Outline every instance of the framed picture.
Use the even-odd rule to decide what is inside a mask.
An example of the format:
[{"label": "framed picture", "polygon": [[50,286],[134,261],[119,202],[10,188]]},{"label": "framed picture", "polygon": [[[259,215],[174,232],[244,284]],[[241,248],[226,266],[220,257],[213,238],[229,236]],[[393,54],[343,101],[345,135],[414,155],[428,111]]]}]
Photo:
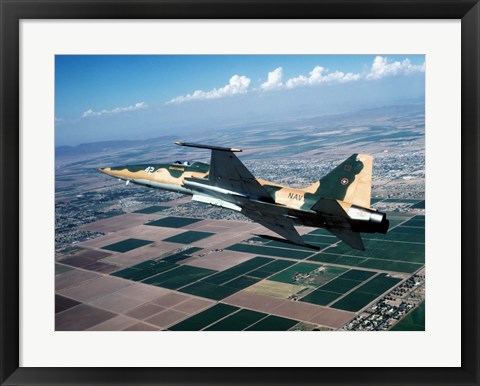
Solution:
[{"label": "framed picture", "polygon": [[194,384],[199,383],[400,384],[478,384],[478,131],[479,5],[477,1],[361,2],[183,2],[10,2],[2,0],[2,215],[1,384]]}]

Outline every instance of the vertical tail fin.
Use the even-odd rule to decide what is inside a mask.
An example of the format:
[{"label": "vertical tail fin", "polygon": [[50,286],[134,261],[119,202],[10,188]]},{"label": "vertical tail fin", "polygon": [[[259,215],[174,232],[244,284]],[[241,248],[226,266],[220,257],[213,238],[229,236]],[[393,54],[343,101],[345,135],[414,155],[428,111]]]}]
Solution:
[{"label": "vertical tail fin", "polygon": [[363,154],[359,154],[357,158],[363,165],[362,169],[353,182],[349,187],[345,196],[344,201],[356,205],[364,207],[370,208],[371,202],[372,171],[373,157],[369,155]]},{"label": "vertical tail fin", "polygon": [[321,179],[319,185],[314,194],[319,196],[319,198],[324,198],[344,201],[358,206],[370,208],[371,194],[372,172],[373,157],[365,154],[354,154],[347,159]]}]

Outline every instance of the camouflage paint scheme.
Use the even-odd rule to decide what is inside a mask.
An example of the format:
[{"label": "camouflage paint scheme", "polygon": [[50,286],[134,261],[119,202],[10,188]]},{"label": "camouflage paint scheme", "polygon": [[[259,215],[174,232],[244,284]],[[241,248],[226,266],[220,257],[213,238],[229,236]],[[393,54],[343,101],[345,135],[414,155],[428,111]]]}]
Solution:
[{"label": "camouflage paint scheme", "polygon": [[354,154],[318,181],[307,187],[299,189],[284,186],[253,177],[233,152],[240,150],[179,143],[185,146],[208,148],[212,150],[212,169],[209,164],[198,162],[193,163],[177,161],[170,164],[146,164],[99,168],[101,172],[116,178],[141,185],[192,195],[194,200],[236,210],[242,213],[295,243],[306,245],[290,223],[319,227],[324,227],[356,249],[363,249],[363,242],[356,240],[345,239],[345,234],[353,232],[387,232],[388,224],[385,215],[370,208],[372,166],[373,158],[365,154]]},{"label": "camouflage paint scheme", "polygon": [[[167,186],[163,189],[181,193],[194,194],[184,187],[184,182],[185,178],[196,178],[200,179],[208,177],[209,164],[199,162],[195,162],[189,165],[184,165],[180,160],[176,163],[168,164],[148,164],[130,165],[114,167],[100,168],[99,171],[114,177],[143,185],[154,187],[158,184],[163,184]],[[298,209],[309,209],[317,202],[320,197],[329,197],[331,188],[326,188],[322,189],[320,180],[305,188],[292,188],[260,179],[256,179],[270,194],[276,203]],[[363,163],[360,161],[354,161],[355,166],[336,177],[339,182],[338,190],[341,191],[338,198],[343,201],[346,196],[352,195],[356,187],[354,183],[355,177],[363,168]],[[370,197],[360,204],[360,206],[370,206]],[[340,180],[343,178],[349,179],[345,185]],[[347,202],[345,202],[345,207],[349,207]],[[355,153],[350,159],[357,156]]]}]

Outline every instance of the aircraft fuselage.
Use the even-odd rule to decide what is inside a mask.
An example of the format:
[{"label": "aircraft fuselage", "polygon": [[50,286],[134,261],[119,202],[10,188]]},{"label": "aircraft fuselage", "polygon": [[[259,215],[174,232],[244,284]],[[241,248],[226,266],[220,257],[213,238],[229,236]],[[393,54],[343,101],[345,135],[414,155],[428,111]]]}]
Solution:
[{"label": "aircraft fuselage", "polygon": [[[200,162],[188,163],[178,162],[169,164],[144,164],[102,168],[97,169],[101,172],[118,179],[145,186],[188,195],[198,196],[198,201],[230,209],[241,211],[241,208],[229,194],[235,192],[228,192],[220,188],[211,188],[207,189],[203,186],[198,186],[185,180],[190,178],[199,179],[208,178],[209,164]],[[270,195],[276,208],[280,207],[286,215],[290,215],[295,224],[320,228],[325,226],[331,217],[311,210],[312,206],[317,202],[318,198],[314,193],[319,184],[318,182],[304,189],[296,189],[260,179],[256,179]],[[364,221],[360,219],[351,218],[351,223],[353,231],[371,233],[378,232],[385,233],[388,228],[388,222],[384,221],[384,216],[380,216],[377,222]],[[373,211],[368,208],[360,208],[347,202],[337,200],[341,206],[347,213],[356,208],[363,209],[375,215]],[[202,200],[201,197],[214,196],[214,198]]]},{"label": "aircraft fuselage", "polygon": [[101,168],[99,171],[116,178],[137,184],[185,194],[192,195],[192,200],[237,211],[295,244],[308,246],[293,225],[303,225],[324,228],[353,248],[361,250],[365,248],[359,232],[384,233],[388,230],[389,223],[385,214],[370,208],[373,157],[366,154],[353,154],[326,175],[308,187],[301,189],[292,188],[255,178],[235,154],[239,149],[180,142],[177,145],[211,150],[211,165],[199,162],[192,163],[179,161],[169,164],[146,164]]}]

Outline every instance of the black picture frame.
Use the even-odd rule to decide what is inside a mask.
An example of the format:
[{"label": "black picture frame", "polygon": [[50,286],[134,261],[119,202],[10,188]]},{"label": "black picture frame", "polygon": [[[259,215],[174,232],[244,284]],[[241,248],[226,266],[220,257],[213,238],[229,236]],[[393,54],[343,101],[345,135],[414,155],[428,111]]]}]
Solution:
[{"label": "black picture frame", "polygon": [[[176,0],[110,1],[66,0],[62,1],[40,0],[32,1],[0,0],[1,24],[1,110],[0,147],[1,155],[0,178],[1,218],[0,246],[1,250],[1,292],[0,307],[1,321],[0,342],[1,368],[0,379],[2,385],[37,384],[173,384],[178,385],[201,384],[277,384],[349,384],[388,385],[392,384],[479,385],[479,246],[478,242],[479,140],[480,5],[477,0],[362,0],[299,0],[259,0],[254,2],[247,0]],[[138,368],[19,368],[19,176],[18,172],[19,144],[19,20],[24,19],[178,19],[210,18],[237,19],[461,19],[461,84],[462,166],[461,174],[462,180],[462,257],[461,346],[462,364],[460,368]],[[446,221],[445,226],[459,226]]]}]

